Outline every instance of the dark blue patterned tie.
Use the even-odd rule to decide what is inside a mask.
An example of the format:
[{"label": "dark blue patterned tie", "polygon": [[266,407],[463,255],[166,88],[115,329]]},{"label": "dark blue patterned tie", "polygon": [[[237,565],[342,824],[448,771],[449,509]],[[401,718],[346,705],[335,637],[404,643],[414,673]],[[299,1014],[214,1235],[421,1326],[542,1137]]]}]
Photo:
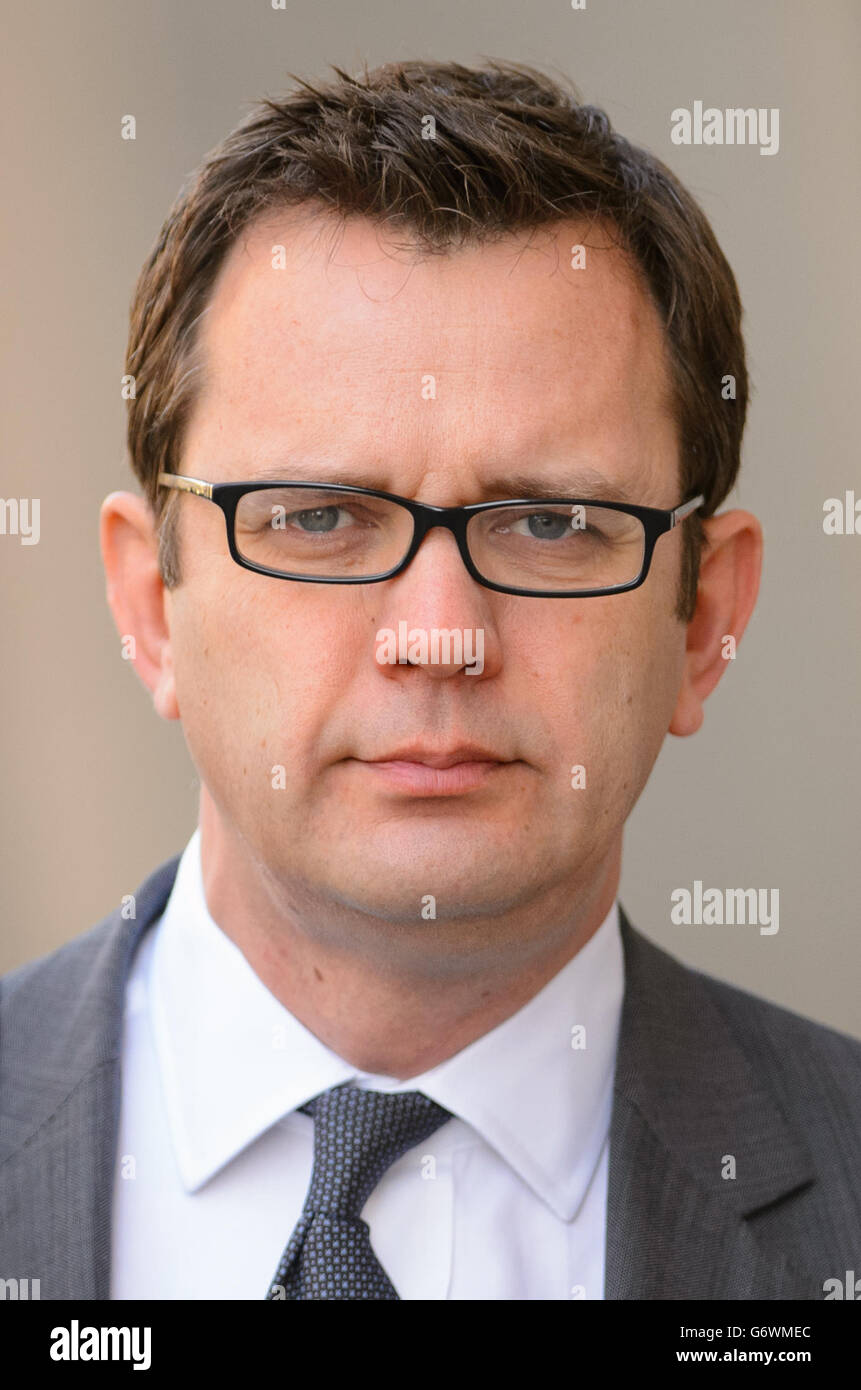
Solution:
[{"label": "dark blue patterned tie", "polygon": [[369,1226],[360,1218],[364,1205],[386,1170],[409,1149],[431,1136],[452,1115],[419,1091],[386,1093],[359,1089],[348,1082],[325,1091],[300,1108],[314,1118],[314,1163],[309,1190],[299,1221],[285,1249],[265,1299],[399,1300],[398,1294],[371,1248]]}]

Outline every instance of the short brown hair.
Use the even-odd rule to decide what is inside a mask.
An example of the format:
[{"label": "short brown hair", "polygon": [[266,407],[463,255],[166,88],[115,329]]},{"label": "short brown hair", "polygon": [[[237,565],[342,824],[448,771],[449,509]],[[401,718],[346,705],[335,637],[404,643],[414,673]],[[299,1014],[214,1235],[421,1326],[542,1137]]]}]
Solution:
[{"label": "short brown hair", "polygon": [[[678,437],[681,495],[705,494],[704,516],[712,513],[731,490],[738,471],[748,392],[739,294],[734,276],[700,207],[664,164],[614,131],[606,114],[546,75],[524,64],[490,61],[476,69],[453,63],[391,62],[355,78],[334,66],[335,82],[313,85],[291,74],[298,87],[281,101],[264,100],[211,152],[184,185],[138,278],[131,310],[126,370],[136,381],[127,421],[130,460],[159,524],[159,564],[168,588],[180,581],[174,515],[178,494],[157,487],[158,471],[178,471],[184,431],[200,373],[196,331],[220,266],[239,233],[259,214],[279,207],[315,203],[332,214],[373,218],[407,243],[438,253],[583,215],[611,225],[650,293],[665,329]],[[704,530],[696,513],[685,525],[677,615],[689,621],[695,601]],[[434,139],[422,138],[428,116],[434,118]],[[726,376],[734,378],[734,395],[721,389]]]}]

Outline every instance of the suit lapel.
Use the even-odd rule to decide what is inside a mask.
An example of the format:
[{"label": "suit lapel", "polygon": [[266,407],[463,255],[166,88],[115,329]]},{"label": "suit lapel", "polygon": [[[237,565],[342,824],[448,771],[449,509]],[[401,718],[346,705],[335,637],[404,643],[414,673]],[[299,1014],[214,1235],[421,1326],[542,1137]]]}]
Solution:
[{"label": "suit lapel", "polygon": [[56,1112],[43,1123],[26,1145],[8,1160],[1,1173],[0,1216],[4,1273],[39,1280],[42,1299],[109,1299],[110,1265],[110,1211],[113,1176],[109,1140],[118,1066],[107,1062],[82,1078]]},{"label": "suit lapel", "polygon": [[777,1299],[821,1297],[821,1282],[795,1266],[781,1252],[760,1246],[753,1219],[757,1210],[791,1199],[813,1181],[812,1164],[803,1144],[787,1125],[771,1093],[765,1090],[701,979],[636,932],[622,912],[622,930],[625,959],[625,993],[618,1046],[610,1142],[605,1297],[609,1299]]},{"label": "suit lapel", "polygon": [[120,1063],[125,986],[134,951],[144,933],[163,911],[177,870],[178,855],[158,868],[135,894],[137,919],[124,920],[118,909],[86,935],[44,959],[21,968],[3,982],[0,1037],[0,1276],[39,1279],[42,1299],[110,1299],[111,1212],[121,1093]]}]

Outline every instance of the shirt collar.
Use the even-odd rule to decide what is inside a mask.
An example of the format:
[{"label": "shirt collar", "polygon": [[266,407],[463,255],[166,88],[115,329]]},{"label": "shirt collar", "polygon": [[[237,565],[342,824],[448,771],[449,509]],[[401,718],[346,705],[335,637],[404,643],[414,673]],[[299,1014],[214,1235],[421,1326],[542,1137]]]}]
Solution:
[{"label": "shirt collar", "polygon": [[174,886],[139,967],[145,969],[155,1047],[175,1156],[184,1188],[193,1193],[270,1127],[323,1090],[347,1081],[381,1090],[421,1090],[476,1131],[562,1220],[575,1216],[594,1174],[609,1127],[616,1048],[624,984],[624,965],[617,902],[587,944],[520,1010],[443,1063],[405,1082],[360,1071],[326,1046],[274,997],[209,913],[203,888],[198,827],[181,857]]}]

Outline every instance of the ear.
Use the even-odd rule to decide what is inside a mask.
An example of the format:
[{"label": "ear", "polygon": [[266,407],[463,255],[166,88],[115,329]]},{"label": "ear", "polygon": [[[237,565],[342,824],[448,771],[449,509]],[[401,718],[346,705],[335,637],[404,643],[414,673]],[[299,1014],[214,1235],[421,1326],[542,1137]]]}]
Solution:
[{"label": "ear", "polygon": [[175,688],[168,617],[169,595],[164,586],[157,563],[158,545],[152,509],[144,499],[127,492],[113,492],[104,500],[100,514],[100,541],[107,582],[107,600],[122,641],[133,640],[131,660],[139,677],[152,694],[156,711],[165,719],[178,719],[180,715]]},{"label": "ear", "polygon": [[701,727],[704,717],[703,703],[717,684],[730,662],[725,653],[727,636],[739,642],[754,608],[759,588],[763,546],[762,529],[757,519],[747,511],[733,510],[703,521],[706,538],[700,569],[695,612],[687,628],[686,651],[682,682],[669,732],[682,737],[693,734]]}]

